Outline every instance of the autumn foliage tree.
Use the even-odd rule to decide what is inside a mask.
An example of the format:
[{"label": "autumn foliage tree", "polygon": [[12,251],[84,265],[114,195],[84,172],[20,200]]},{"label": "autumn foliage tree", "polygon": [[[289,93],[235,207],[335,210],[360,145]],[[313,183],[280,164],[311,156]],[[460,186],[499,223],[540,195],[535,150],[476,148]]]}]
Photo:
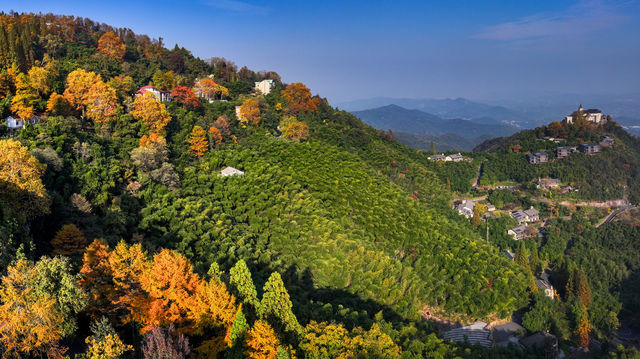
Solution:
[{"label": "autumn foliage tree", "polygon": [[121,39],[112,30],[103,34],[98,41],[98,52],[110,59],[118,61],[122,61],[123,58],[126,51],[126,48]]},{"label": "autumn foliage tree", "polygon": [[250,98],[245,100],[240,107],[240,117],[239,119],[241,123],[250,123],[253,125],[257,126],[260,122],[262,118],[260,108],[259,102],[254,99]]},{"label": "autumn foliage tree", "polygon": [[81,278],[79,282],[87,293],[89,298],[88,310],[92,317],[96,319],[105,314],[113,314],[113,308],[112,301],[114,300],[115,292],[111,267],[109,262],[110,252],[109,248],[104,240],[94,240],[86,249],[83,256],[83,263],[80,270]]},{"label": "autumn foliage tree", "polygon": [[227,88],[218,84],[211,78],[205,77],[195,82],[194,91],[197,96],[205,98],[209,100],[213,100],[217,98],[223,98],[229,96],[229,92]]},{"label": "autumn foliage tree", "polygon": [[134,108],[131,112],[135,119],[142,120],[149,129],[150,133],[159,135],[164,133],[164,129],[171,119],[171,116],[164,105],[150,93],[143,94],[145,95],[136,96],[133,106]]},{"label": "autumn foliage tree", "polygon": [[81,255],[84,251],[88,244],[88,243],[83,233],[73,224],[68,224],[63,226],[56,234],[51,243],[54,255],[72,256]]},{"label": "autumn foliage tree", "polygon": [[188,109],[194,110],[200,107],[200,101],[195,95],[195,94],[191,88],[184,86],[178,86],[172,90],[171,95],[174,101],[184,106]]},{"label": "autumn foliage tree", "polygon": [[74,111],[73,107],[71,105],[63,95],[60,95],[55,92],[50,95],[46,108],[49,115],[66,116],[72,115]]},{"label": "autumn foliage tree", "polygon": [[49,197],[41,179],[44,172],[45,166],[29,153],[28,149],[19,142],[11,139],[6,140],[0,140],[0,196],[6,201],[15,209],[15,213],[22,218],[29,218],[49,212]]},{"label": "autumn foliage tree", "polygon": [[165,72],[161,70],[156,70],[152,78],[152,85],[156,87],[158,90],[165,91],[169,91],[177,86],[178,79],[176,75],[175,75],[173,71],[167,71]]},{"label": "autumn foliage tree", "polygon": [[37,291],[33,284],[36,280],[36,273],[33,264],[24,260],[20,260],[15,264],[7,269],[7,273],[2,279],[0,290],[0,343],[3,348],[3,356],[18,358],[46,354],[53,356],[61,355],[64,351],[59,345],[62,335],[61,327],[64,321],[63,317],[56,307],[56,301],[52,294],[45,292]]},{"label": "autumn foliage tree", "polygon": [[208,148],[207,135],[204,129],[200,126],[195,125],[193,129],[190,136],[189,140],[190,148],[189,146],[190,151],[194,156],[199,157],[204,156]]},{"label": "autumn foliage tree", "polygon": [[91,88],[96,82],[101,81],[101,77],[93,72],[88,72],[83,69],[79,68],[68,74],[67,79],[67,84],[63,95],[72,106],[77,110],[83,112],[83,118],[85,107],[88,102],[88,94]]},{"label": "autumn foliage tree", "polygon": [[288,105],[286,109],[287,113],[296,115],[301,112],[312,112],[316,111],[320,103],[320,99],[316,97],[312,97],[309,89],[303,83],[292,83],[285,88],[282,92],[282,96],[286,99]]},{"label": "autumn foliage tree", "polygon": [[246,344],[247,346],[246,357],[253,359],[272,359],[276,357],[280,343],[274,331],[269,324],[261,320],[257,320],[254,324],[250,331],[248,333]]},{"label": "autumn foliage tree", "polygon": [[31,87],[28,76],[20,72],[16,77],[15,83],[16,93],[11,100],[11,105],[10,110],[22,119],[28,119],[32,117],[35,112],[35,108],[34,107],[37,100],[36,91]]},{"label": "autumn foliage tree", "polygon": [[211,126],[208,131],[210,139],[210,145],[215,146],[220,145],[223,141],[222,134],[221,136],[220,130],[214,126]]},{"label": "autumn foliage tree", "polygon": [[86,95],[86,116],[97,124],[102,124],[111,121],[117,112],[117,96],[115,90],[104,83],[103,81],[99,80],[90,87],[89,91]]},{"label": "autumn foliage tree", "polygon": [[286,138],[294,141],[301,142],[307,140],[309,136],[309,129],[307,124],[299,121],[294,122],[289,124],[283,133]]},{"label": "autumn foliage tree", "polygon": [[143,276],[139,277],[141,286],[146,292],[150,298],[147,315],[143,319],[142,333],[150,330],[155,326],[167,326],[172,323],[180,327],[185,327],[189,320],[189,312],[193,306],[195,294],[200,285],[200,279],[194,272],[189,260],[182,255],[170,250],[165,249],[154,256],[152,264]]}]

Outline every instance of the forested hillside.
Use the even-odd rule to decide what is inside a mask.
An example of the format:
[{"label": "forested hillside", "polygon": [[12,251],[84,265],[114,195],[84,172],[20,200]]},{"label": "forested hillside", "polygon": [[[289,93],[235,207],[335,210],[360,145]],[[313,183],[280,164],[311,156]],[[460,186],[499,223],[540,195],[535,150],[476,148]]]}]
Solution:
[{"label": "forested hillside", "polygon": [[[475,151],[489,152],[481,184],[490,184],[502,181],[528,182],[538,178],[550,177],[560,179],[561,183],[566,183],[580,190],[573,194],[577,199],[599,201],[626,198],[633,203],[640,203],[640,172],[640,139],[629,134],[613,120],[602,126],[595,126],[591,124],[577,125],[562,124],[557,122],[531,130],[526,130],[507,138],[492,139],[476,147]],[[599,142],[601,135],[609,135],[615,137],[615,145],[609,148],[603,148],[601,153],[590,155],[576,152],[565,158],[557,159],[555,153],[557,146],[577,146],[582,143]],[[531,166],[527,161],[526,154],[534,152],[547,152],[551,157],[552,161]],[[562,138],[559,143],[543,139],[548,136]]]},{"label": "forested hillside", "polygon": [[[505,318],[528,303],[526,271],[505,258],[450,209],[452,194],[442,174],[436,174],[424,154],[406,148],[387,134],[371,128],[347,112],[335,110],[301,83],[284,84],[274,72],[255,72],[219,57],[203,62],[182,48],[166,49],[160,40],[72,16],[1,14],[0,19],[0,115],[12,118],[0,126],[0,210],[0,324],[0,346],[7,357],[82,355],[87,358],[156,357],[169,347],[175,358],[191,356],[236,358],[339,357],[396,358],[475,356],[489,355],[487,348],[461,349],[437,338],[429,324],[420,320],[422,308],[431,307],[437,315],[464,320]],[[512,348],[493,350],[492,355],[525,356],[525,352]],[[254,81],[272,80],[268,94],[254,88]],[[221,177],[228,166],[245,173]]]}]

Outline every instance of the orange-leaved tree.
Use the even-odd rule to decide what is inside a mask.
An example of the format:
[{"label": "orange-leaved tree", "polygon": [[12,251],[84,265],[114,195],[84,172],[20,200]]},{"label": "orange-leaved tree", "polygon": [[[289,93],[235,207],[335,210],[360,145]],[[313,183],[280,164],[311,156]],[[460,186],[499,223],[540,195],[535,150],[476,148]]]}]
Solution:
[{"label": "orange-leaved tree", "polygon": [[150,93],[146,93],[143,95],[136,96],[134,103],[134,108],[131,113],[135,119],[143,121],[149,129],[150,133],[160,134],[164,134],[164,129],[171,119],[171,116],[164,105]]},{"label": "orange-leaved tree", "polygon": [[196,96],[192,89],[188,87],[184,86],[178,86],[172,90],[171,95],[173,100],[189,109],[196,109],[200,107],[200,100]]},{"label": "orange-leaved tree", "polygon": [[204,156],[208,148],[207,135],[204,129],[200,126],[196,125],[193,129],[189,138],[189,142],[190,146],[189,148],[191,153],[196,157],[200,157]]},{"label": "orange-leaved tree", "polygon": [[246,357],[253,359],[272,359],[276,357],[280,343],[274,331],[269,324],[261,320],[257,320],[254,324],[252,328],[248,333],[246,345],[247,345]]},{"label": "orange-leaved tree", "polygon": [[71,105],[63,95],[60,95],[54,92],[50,95],[46,108],[49,115],[68,116],[73,114],[74,110]]},{"label": "orange-leaved tree", "polygon": [[88,72],[83,69],[79,68],[69,73],[67,77],[67,85],[63,95],[72,106],[77,110],[82,111],[82,116],[85,117],[85,107],[88,102],[88,95],[92,86],[99,81],[102,81],[100,75],[98,75],[93,72]]},{"label": "orange-leaved tree", "polygon": [[113,60],[120,61],[122,60],[126,52],[126,48],[121,39],[112,30],[103,34],[98,41],[98,51],[105,56]]},{"label": "orange-leaved tree", "polygon": [[194,306],[195,296],[201,281],[198,275],[193,272],[192,265],[186,257],[171,250],[165,249],[154,256],[152,264],[140,279],[141,286],[148,294],[150,300],[147,314],[143,318],[141,332],[149,331],[155,326],[166,326],[173,324],[180,328],[185,328],[189,326],[189,312]]},{"label": "orange-leaved tree", "polygon": [[312,112],[316,111],[320,103],[320,99],[316,97],[312,97],[309,89],[303,83],[292,83],[285,88],[281,93],[288,103],[286,110],[288,114],[297,114],[301,112]]},{"label": "orange-leaved tree", "polygon": [[261,114],[259,102],[257,100],[250,98],[244,100],[240,108],[240,122],[243,123],[249,122],[250,123],[257,126],[261,120]]},{"label": "orange-leaved tree", "polygon": [[117,112],[117,98],[116,91],[100,80],[99,80],[90,87],[86,97],[86,116],[97,124],[102,124],[108,122],[113,119]]},{"label": "orange-leaved tree", "polygon": [[283,133],[285,138],[299,142],[303,141],[308,139],[309,135],[309,129],[307,123],[296,121],[289,124],[286,128]]},{"label": "orange-leaved tree", "polygon": [[208,131],[210,138],[210,145],[213,146],[221,144],[223,140],[220,130],[216,127],[215,126],[211,126]]},{"label": "orange-leaved tree", "polygon": [[67,256],[75,256],[83,253],[88,244],[87,240],[81,230],[77,228],[74,224],[68,224],[63,226],[56,234],[51,243],[53,250],[53,254]]},{"label": "orange-leaved tree", "polygon": [[36,91],[31,87],[29,79],[24,73],[18,73],[15,79],[16,95],[11,100],[11,111],[19,117],[23,119],[28,119],[32,117],[35,112],[35,108],[34,107],[37,100]]},{"label": "orange-leaved tree", "polygon": [[127,313],[122,319],[123,323],[135,322],[140,323],[147,323],[150,304],[150,299],[146,291],[142,287],[142,283],[143,277],[147,276],[151,264],[147,257],[147,255],[140,244],[128,245],[122,241],[114,248],[109,257],[109,266],[112,276],[114,295],[111,302],[114,306]]},{"label": "orange-leaved tree", "polygon": [[83,256],[83,264],[80,271],[81,277],[80,284],[89,295],[89,301],[88,310],[90,315],[95,319],[105,314],[110,314],[114,312],[114,308],[112,304],[115,295],[115,291],[112,272],[109,260],[111,253],[107,243],[103,240],[99,239],[92,242],[86,249]]}]

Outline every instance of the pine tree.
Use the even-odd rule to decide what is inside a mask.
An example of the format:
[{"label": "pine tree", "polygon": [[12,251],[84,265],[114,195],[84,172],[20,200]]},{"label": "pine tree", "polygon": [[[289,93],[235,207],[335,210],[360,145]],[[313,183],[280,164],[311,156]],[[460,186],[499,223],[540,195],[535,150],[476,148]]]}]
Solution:
[{"label": "pine tree", "polygon": [[523,241],[521,241],[516,251],[514,260],[520,267],[526,269],[530,269],[529,260],[528,250],[527,250]]},{"label": "pine tree", "polygon": [[273,272],[263,287],[263,296],[260,304],[259,313],[259,317],[268,321],[277,328],[281,328],[289,332],[299,333],[303,330],[292,311],[292,304],[290,298],[279,273]]},{"label": "pine tree", "polygon": [[88,242],[83,233],[73,224],[67,224],[62,227],[51,242],[53,249],[53,254],[67,256],[76,256],[82,254],[87,246]]},{"label": "pine tree", "polygon": [[435,155],[436,153],[436,149],[433,141],[431,141],[430,146],[430,150],[429,150],[431,154]]},{"label": "pine tree", "polygon": [[244,260],[239,260],[230,271],[229,290],[244,303],[250,305],[252,309],[257,310],[259,306],[259,303],[257,297],[257,292],[249,270]]},{"label": "pine tree", "polygon": [[195,125],[193,129],[190,136],[189,141],[190,147],[190,151],[194,156],[198,157],[202,157],[206,152],[208,148],[207,135],[204,129],[200,126]]},{"label": "pine tree", "polygon": [[589,284],[585,273],[580,269],[576,270],[574,289],[575,287],[575,293],[579,300],[581,304],[588,308],[592,301],[591,292]]},{"label": "pine tree", "polygon": [[533,274],[537,274],[541,272],[541,262],[538,253],[538,249],[533,249],[529,260],[530,264],[530,267]]}]

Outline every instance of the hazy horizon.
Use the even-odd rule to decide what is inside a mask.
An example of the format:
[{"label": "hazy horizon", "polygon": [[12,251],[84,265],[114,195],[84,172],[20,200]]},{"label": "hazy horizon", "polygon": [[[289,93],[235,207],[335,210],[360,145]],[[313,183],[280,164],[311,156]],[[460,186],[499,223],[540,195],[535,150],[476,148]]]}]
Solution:
[{"label": "hazy horizon", "polygon": [[313,92],[328,98],[333,104],[375,97],[428,98],[466,98],[479,101],[510,99],[517,100],[530,96],[554,96],[560,94],[608,95],[636,94],[640,71],[637,65],[640,55],[640,36],[639,7],[636,1],[576,1],[568,2],[540,1],[510,2],[488,1],[457,4],[445,1],[389,3],[356,1],[350,2],[329,1],[320,3],[275,1],[205,0],[181,3],[158,1],[152,5],[117,0],[99,4],[78,1],[52,2],[36,0],[27,3],[0,2],[3,11],[56,13],[86,17],[118,27],[125,27],[154,38],[162,37],[168,49],[177,44],[202,58],[223,57],[254,70],[276,70],[286,82],[304,82]]}]

